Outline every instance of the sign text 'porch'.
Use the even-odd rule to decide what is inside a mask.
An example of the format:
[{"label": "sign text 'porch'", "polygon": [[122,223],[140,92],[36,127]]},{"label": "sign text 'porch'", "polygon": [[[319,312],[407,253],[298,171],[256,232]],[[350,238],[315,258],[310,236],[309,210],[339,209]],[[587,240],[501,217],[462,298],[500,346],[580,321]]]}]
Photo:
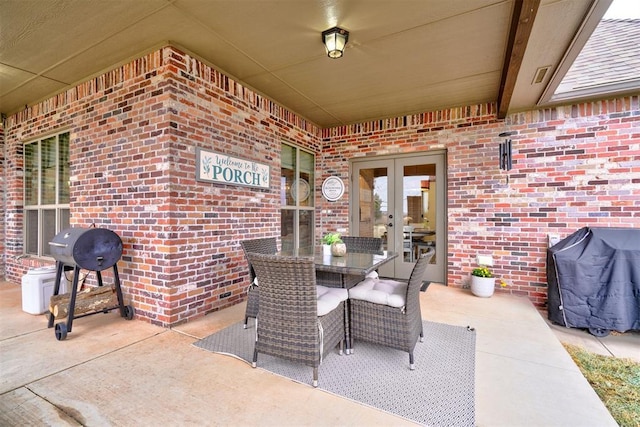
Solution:
[{"label": "sign text 'porch'", "polygon": [[268,189],[270,184],[270,170],[268,165],[244,159],[237,158],[207,150],[196,148],[196,179],[200,181],[212,182],[237,185],[241,185]]}]

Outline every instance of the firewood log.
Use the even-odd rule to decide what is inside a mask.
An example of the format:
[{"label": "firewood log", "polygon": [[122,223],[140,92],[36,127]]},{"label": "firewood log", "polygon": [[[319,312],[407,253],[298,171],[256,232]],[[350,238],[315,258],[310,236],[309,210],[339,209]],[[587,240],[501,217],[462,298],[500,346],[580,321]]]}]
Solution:
[{"label": "firewood log", "polygon": [[[115,291],[115,287],[109,286],[90,288],[89,291],[77,292],[74,310],[74,316],[95,311],[99,311],[112,308],[118,305],[117,295]],[[51,296],[49,308],[50,313],[57,319],[67,317],[69,312],[70,297],[70,293]]]}]

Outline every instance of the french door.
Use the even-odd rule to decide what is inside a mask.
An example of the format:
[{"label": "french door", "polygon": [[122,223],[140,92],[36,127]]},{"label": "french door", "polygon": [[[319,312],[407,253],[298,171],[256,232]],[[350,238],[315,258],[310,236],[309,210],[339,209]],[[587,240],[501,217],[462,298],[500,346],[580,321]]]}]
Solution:
[{"label": "french door", "polygon": [[435,253],[425,275],[425,280],[444,283],[446,279],[446,193],[445,152],[440,151],[426,154],[366,159],[357,159],[352,161],[352,170],[351,195],[350,230],[352,235],[382,237],[385,249],[399,253],[394,263],[386,263],[379,271],[380,276],[408,279],[415,263],[420,255],[431,248],[435,248]]}]

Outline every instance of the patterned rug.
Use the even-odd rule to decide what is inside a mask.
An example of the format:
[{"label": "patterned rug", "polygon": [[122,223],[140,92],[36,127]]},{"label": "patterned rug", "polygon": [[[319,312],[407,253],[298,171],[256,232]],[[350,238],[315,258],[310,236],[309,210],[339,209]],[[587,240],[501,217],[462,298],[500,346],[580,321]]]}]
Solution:
[{"label": "patterned rug", "polygon": [[[408,353],[363,342],[356,342],[354,354],[340,356],[337,352],[327,355],[319,369],[319,388],[344,397],[405,418],[418,423],[431,426],[473,426],[475,418],[474,407],[475,329],[423,321],[425,338],[423,343],[418,342],[414,351],[416,368],[413,372],[408,368]],[[240,322],[194,343],[198,347],[214,352],[234,356],[250,363],[253,357],[255,330],[252,324],[245,330]],[[259,355],[258,367],[310,386],[312,382],[312,368],[266,355]]]}]

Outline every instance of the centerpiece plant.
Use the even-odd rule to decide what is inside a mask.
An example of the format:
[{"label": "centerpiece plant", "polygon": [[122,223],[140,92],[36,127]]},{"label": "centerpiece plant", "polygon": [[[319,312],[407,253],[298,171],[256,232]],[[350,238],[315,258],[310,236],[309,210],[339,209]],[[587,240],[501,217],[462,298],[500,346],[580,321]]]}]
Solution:
[{"label": "centerpiece plant", "polygon": [[344,256],[346,252],[346,246],[341,238],[341,233],[337,232],[331,232],[324,235],[322,240],[324,244],[330,246],[330,251],[333,256]]},{"label": "centerpiece plant", "polygon": [[325,234],[322,239],[323,243],[330,246],[334,244],[335,243],[343,243],[342,239],[341,238],[341,233],[337,232],[330,232],[326,234]]}]

